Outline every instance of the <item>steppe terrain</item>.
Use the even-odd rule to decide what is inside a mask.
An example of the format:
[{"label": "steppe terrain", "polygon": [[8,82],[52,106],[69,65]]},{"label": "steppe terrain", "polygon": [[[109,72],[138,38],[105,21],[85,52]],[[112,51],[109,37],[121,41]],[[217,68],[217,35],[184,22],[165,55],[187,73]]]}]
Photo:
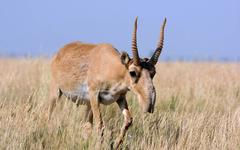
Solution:
[{"label": "steppe terrain", "polygon": [[[142,113],[135,96],[131,93],[128,94],[128,101],[133,117],[133,126],[129,129],[122,147],[124,149],[134,149],[138,150],[157,149],[195,149],[208,150],[220,149],[224,150],[229,149],[233,150],[240,149],[240,63],[197,62],[162,62],[157,65],[157,73],[154,79],[154,83],[157,91],[157,100],[154,114],[146,114]],[[84,106],[77,107],[73,102],[63,98],[64,104],[62,109],[58,108],[53,112],[53,117],[50,121],[46,121],[46,106],[48,102],[50,75],[49,60],[41,58],[30,59],[8,59],[0,58],[0,149],[18,150],[25,149],[67,149],[71,150],[76,149],[92,149],[95,144],[91,137],[87,140],[83,138],[84,127]],[[102,106],[102,110],[105,126],[103,149],[110,149],[110,146],[119,131],[123,121],[123,117],[119,109],[115,103],[109,106]]]}]

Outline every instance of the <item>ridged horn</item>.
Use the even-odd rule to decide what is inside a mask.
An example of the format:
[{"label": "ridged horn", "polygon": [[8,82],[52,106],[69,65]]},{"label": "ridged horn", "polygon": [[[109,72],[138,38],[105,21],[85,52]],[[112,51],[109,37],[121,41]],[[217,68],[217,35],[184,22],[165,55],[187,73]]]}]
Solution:
[{"label": "ridged horn", "polygon": [[167,19],[166,21],[166,18],[165,18],[163,23],[161,27],[160,38],[159,43],[158,41],[157,47],[154,53],[149,61],[150,62],[154,65],[156,65],[156,64],[161,53],[163,47],[164,37],[164,30],[166,23]]},{"label": "ridged horn", "polygon": [[140,64],[139,53],[138,55],[137,40],[137,25],[138,17],[136,17],[134,26],[134,30],[132,36],[132,47],[133,61],[134,65],[139,65]]}]

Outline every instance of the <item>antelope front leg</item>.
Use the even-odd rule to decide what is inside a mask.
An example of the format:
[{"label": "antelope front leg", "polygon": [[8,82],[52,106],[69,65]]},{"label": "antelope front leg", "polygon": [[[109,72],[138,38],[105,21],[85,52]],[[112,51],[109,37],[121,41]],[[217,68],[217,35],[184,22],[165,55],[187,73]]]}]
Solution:
[{"label": "antelope front leg", "polygon": [[85,121],[90,122],[88,123],[93,124],[93,115],[91,107],[88,103],[87,106],[85,113]]},{"label": "antelope front leg", "polygon": [[123,115],[124,115],[124,123],[121,129],[120,133],[115,142],[114,147],[114,148],[118,149],[121,144],[126,133],[129,127],[131,126],[132,122],[132,118],[130,112],[128,108],[128,106],[125,96],[120,97],[117,101],[117,103],[121,110]]}]

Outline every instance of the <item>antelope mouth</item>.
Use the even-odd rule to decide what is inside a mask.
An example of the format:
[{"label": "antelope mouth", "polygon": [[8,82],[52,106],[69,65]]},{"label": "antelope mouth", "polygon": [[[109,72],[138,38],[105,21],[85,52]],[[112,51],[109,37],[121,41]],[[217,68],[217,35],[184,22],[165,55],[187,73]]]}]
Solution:
[{"label": "antelope mouth", "polygon": [[150,104],[146,112],[149,113],[153,113],[154,111],[154,105],[152,104]]}]

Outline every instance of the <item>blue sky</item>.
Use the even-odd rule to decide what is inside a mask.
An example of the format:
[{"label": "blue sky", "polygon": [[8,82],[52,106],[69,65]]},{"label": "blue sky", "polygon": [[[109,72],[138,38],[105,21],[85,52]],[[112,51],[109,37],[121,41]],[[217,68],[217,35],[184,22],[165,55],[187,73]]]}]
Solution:
[{"label": "blue sky", "polygon": [[90,43],[110,43],[120,51],[125,50],[131,53],[131,36],[135,17],[139,15],[138,40],[139,50],[141,56],[149,56],[156,46],[159,36],[160,26],[165,16],[168,19],[165,33],[165,46],[161,58],[164,59],[170,58],[177,59],[181,58],[190,59],[205,59],[207,58],[220,59],[224,58],[229,59],[240,59],[240,0],[203,0],[199,1],[187,0],[176,1],[171,0],[165,1],[155,0],[149,1],[131,0],[133,1],[123,0],[119,1],[105,0],[98,1],[90,0],[86,1],[74,0],[43,0],[39,1],[27,0],[0,0],[0,55],[52,55],[65,44],[77,40]]}]

